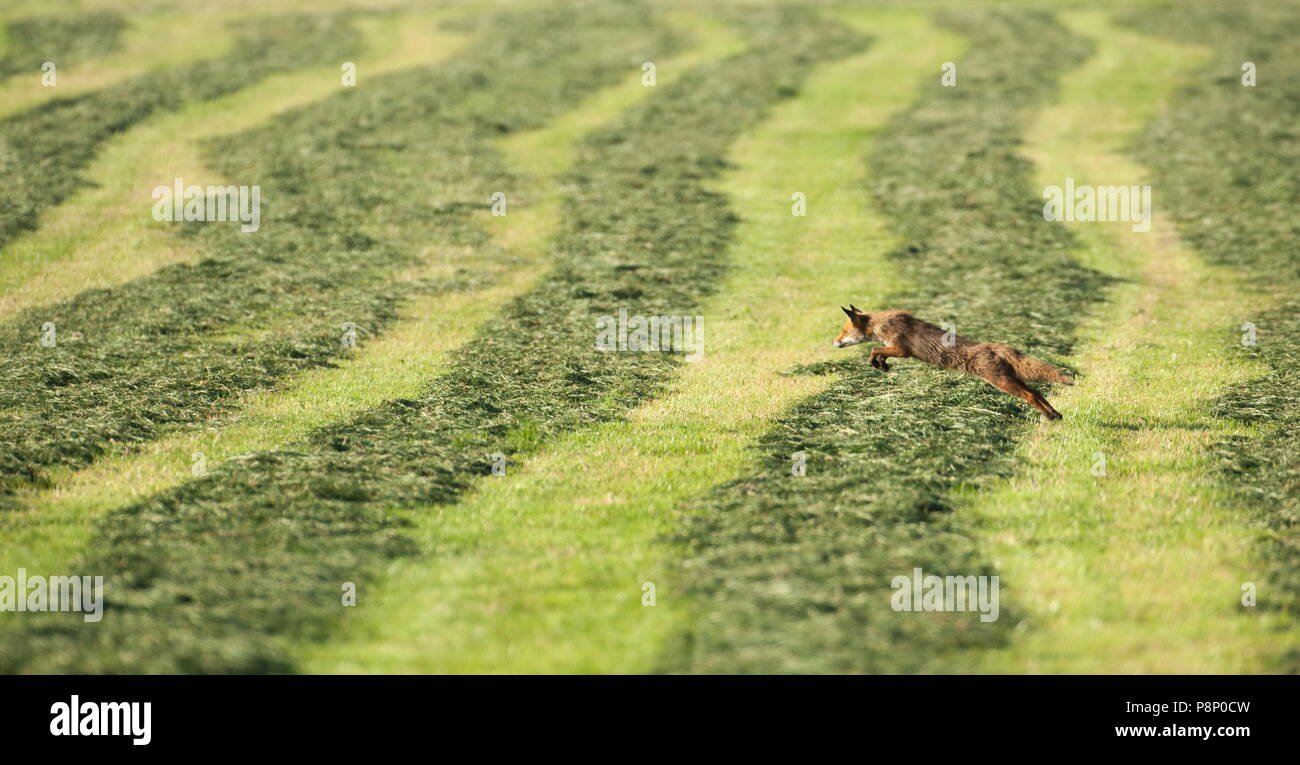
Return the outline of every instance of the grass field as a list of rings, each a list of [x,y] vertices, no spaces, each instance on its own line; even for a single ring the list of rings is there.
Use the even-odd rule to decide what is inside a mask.
[[[1300,671],[1300,410],[1297,228],[1300,2],[1117,0],[1086,8],[1065,2],[416,2],[232,2],[210,11],[125,0],[93,0],[65,10],[20,1],[0,9],[0,491],[0,577],[101,575],[106,583],[103,621],[56,609],[13,610],[0,583],[0,671],[11,673],[1289,673]],[[868,311],[902,307],[971,339],[1008,343],[1070,371],[1077,384],[1042,386],[1064,420],[1053,422],[976,378],[905,359],[874,369],[862,348],[831,348],[850,302]],[[155,188],[183,184],[260,188],[260,228],[247,234],[230,222],[158,220]],[[1046,191],[1070,186],[1151,188],[1149,231],[1132,220],[1046,220]],[[971,609],[899,610],[894,588],[914,571],[1001,582],[994,620]],[[601,347],[601,327],[618,316],[700,318],[700,346],[655,350]]]

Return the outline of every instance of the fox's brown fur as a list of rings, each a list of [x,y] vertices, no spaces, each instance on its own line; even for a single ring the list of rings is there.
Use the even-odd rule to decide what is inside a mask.
[[[1023,354],[1015,348],[1000,343],[977,343],[958,336],[951,336],[945,344],[945,331],[902,310],[885,310],[865,313],[852,306],[841,309],[850,317],[834,343],[837,348],[874,340],[886,345],[870,349],[871,366],[888,372],[887,358],[916,358],[936,366],[963,371],[978,376],[1000,390],[1024,400],[1049,419],[1061,419],[1060,415],[1042,395],[1028,386],[1025,381],[1038,380],[1074,384],[1070,377],[1046,362]]]

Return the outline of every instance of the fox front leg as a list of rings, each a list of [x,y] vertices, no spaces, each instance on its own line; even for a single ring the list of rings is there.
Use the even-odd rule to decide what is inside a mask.
[[[889,366],[886,360],[887,357],[906,358],[908,354],[902,347],[883,346],[872,348],[870,352],[870,362],[872,366],[886,372],[889,371]]]

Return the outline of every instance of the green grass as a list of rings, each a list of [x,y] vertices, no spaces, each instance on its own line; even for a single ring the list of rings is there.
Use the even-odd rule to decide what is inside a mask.
[[[491,140],[507,131],[534,127],[594,86],[632,67],[632,54],[608,47],[600,58],[588,52],[601,35],[621,33],[630,50],[660,48],[634,31],[616,30],[609,16],[600,17],[548,45],[527,47],[479,28],[479,43],[443,66],[381,77],[320,103],[279,116],[264,128],[211,140],[207,153],[218,173],[237,182],[260,182],[263,187],[263,230],[248,236],[229,225],[193,225],[199,261],[167,266],[129,284],[80,294],[65,302],[20,313],[0,333],[0,345],[15,362],[0,373],[0,441],[7,445],[0,466],[11,483],[42,482],[46,466],[85,464],[114,443],[143,443],[173,428],[195,425],[229,410],[237,393],[264,387],[295,371],[325,364],[342,353],[340,324],[351,320],[371,337],[390,321],[403,297],[477,287],[510,268],[510,256],[492,245],[474,210],[485,210],[493,190],[510,188],[515,204],[528,204],[530,189],[501,166]],[[412,282],[393,279],[403,270],[420,264],[423,250],[435,243],[457,253],[461,263],[442,278]],[[48,321],[59,327],[61,341],[55,349],[32,343],[31,329]],[[570,21],[562,14],[542,17],[559,26]],[[374,130],[389,121],[380,140]]]
[[[26,72],[35,79],[41,72],[43,63],[52,60],[59,66],[76,67],[120,48],[122,35],[127,23],[120,15],[112,13],[89,13],[82,15],[63,17],[58,16],[36,17],[8,24],[6,34],[8,44],[0,57],[0,78]]]
[[[671,527],[674,504],[710,487],[722,475],[738,475],[752,461],[751,444],[783,407],[826,386],[828,379],[778,374],[791,364],[826,358],[835,318],[824,297],[894,290],[883,256],[890,245],[884,221],[867,210],[859,184],[872,138],[892,115],[912,102],[929,61],[957,55],[960,41],[929,26],[924,12],[864,10],[835,17],[876,40],[867,51],[817,68],[796,97],[775,107],[770,117],[738,140],[727,155],[731,169],[716,186],[744,214],[729,253],[731,269],[716,294],[703,305],[708,349],[701,361],[684,366],[664,397],[636,408],[627,419],[562,436],[503,477],[484,477],[456,507],[419,514],[414,535],[427,555],[396,563],[349,615],[339,635],[319,647],[308,646],[302,669],[309,672],[631,672],[652,670],[665,642],[689,617],[656,540]],[[790,196],[798,188],[810,200],[807,218],[790,215]],[[657,585],[656,607],[641,606],[643,581]],[[843,263],[859,262],[862,271],[846,280]],[[889,83],[864,94],[859,82]]]
[[[201,60],[219,58],[229,52],[233,43],[233,35],[229,24],[235,17],[229,14],[195,13],[182,14],[148,12],[130,14],[118,45],[113,52],[76,60],[66,60],[56,54],[57,86],[45,88],[41,83],[39,68],[16,73],[6,79],[0,77],[0,117],[5,117],[54,100],[83,94],[117,85],[136,76]]]
[[[188,13],[140,0],[90,0],[85,8],[13,0],[0,14],[0,426],[0,569],[107,575],[110,610],[93,630],[73,615],[0,615],[0,672],[1271,672],[1297,669],[1295,612],[1300,605],[1300,303],[1295,221],[1300,3],[1107,0],[1104,12],[1057,2],[843,6],[755,2],[578,5],[503,0],[414,11],[407,0],[235,0],[216,12]],[[1067,419],[1052,423],[979,380],[901,360],[887,375],[866,366],[861,350],[829,347],[845,305],[906,308],[976,339],[1008,342],[1072,370],[1080,384],[1045,391]],[[261,184],[263,231],[151,222],[149,189],[178,175],[190,181]],[[1155,228],[1043,222],[1040,190],[1070,174],[1082,183],[1154,185]],[[982,626],[972,614],[893,613],[889,579],[919,566],[934,574],[1001,575],[1001,621]],[[594,352],[594,318],[618,312],[704,315],[705,356]],[[39,88],[39,60],[59,61],[59,88]],[[359,62],[359,88],[339,88],[339,60]],[[343,320],[362,326],[359,349],[338,345]],[[57,349],[34,342],[45,320],[59,325]],[[941,62],[958,62],[958,87],[939,86]],[[1243,60],[1259,64],[1259,87],[1241,87]],[[340,584],[359,584],[358,607],[340,607]],[[643,60],[658,63],[658,88],[640,86]],[[508,216],[487,213],[493,191],[509,195]],[[492,452],[509,455],[506,477],[488,475]],[[1242,321],[1258,325],[1258,347],[1241,347]],[[1258,585],[1259,607],[1240,605],[1242,583]],[[790,215],[792,192],[807,194],[808,217]],[[808,455],[808,475],[789,475],[796,452]],[[190,474],[193,453],[203,453],[210,476]],[[655,608],[640,604],[646,581],[658,589]]]
[[[492,286],[454,294],[427,296],[401,304],[393,328],[338,360],[337,366],[307,370],[286,380],[281,388],[243,393],[229,416],[207,421],[195,430],[176,433],[141,447],[110,445],[105,455],[85,468],[64,467],[50,471],[47,487],[30,487],[16,492],[14,508],[0,516],[0,533],[7,543],[0,550],[0,570],[70,570],[94,538],[97,521],[112,509],[135,502],[190,479],[194,453],[202,453],[210,469],[235,456],[282,447],[304,437],[323,422],[337,421],[389,398],[414,396],[454,348],[466,341],[498,303],[523,290],[543,259],[540,243],[554,226],[558,207],[537,205],[515,211],[497,238],[521,264]],[[322,97],[321,83],[334,93],[332,70],[285,74],[216,102],[186,109],[131,131],[91,168],[90,177],[105,180],[104,193],[80,194],[55,211],[61,220],[68,207],[70,223],[80,216],[98,216],[103,223],[89,233],[95,237],[90,244],[78,243],[67,255],[74,263],[63,262],[45,278],[22,281],[20,271],[9,271],[19,286],[4,297],[29,299],[52,289],[76,290],[77,281],[64,281],[58,274],[123,273],[131,257],[148,262],[171,251],[132,250],[136,240],[108,234],[133,229],[136,219],[124,213],[115,195],[125,190],[111,181],[137,162],[162,173],[142,159],[148,154],[160,155],[166,174],[176,173],[203,183],[211,172],[202,163],[193,139],[248,128],[265,122],[281,111]],[[386,54],[357,57],[359,69],[370,77],[454,54],[468,38],[435,29],[428,13],[361,20],[370,48]],[[429,252],[425,263],[403,277],[410,279],[443,278],[463,254],[448,249]],[[49,224],[33,235],[43,246],[32,250],[52,250],[66,233],[47,234]]]
[[[571,158],[580,137],[654,91],[639,87],[640,71],[628,81],[599,91],[579,108],[564,114],[544,128],[512,134],[496,142],[512,166],[537,174],[530,181],[545,189],[534,204],[514,209],[503,218],[484,218],[496,241],[520,261],[508,275],[484,289],[420,299],[404,304],[392,329],[339,360],[337,367],[309,370],[287,380],[282,390],[259,391],[243,395],[235,412],[198,429],[159,439],[140,450],[116,450],[86,468],[52,470],[51,487],[18,492],[18,508],[0,516],[0,531],[7,543],[0,551],[0,570],[71,570],[93,539],[97,524],[106,513],[189,481],[194,453],[202,453],[211,471],[226,460],[259,451],[281,449],[308,436],[320,423],[341,421],[388,399],[414,397],[444,364],[452,350],[468,341],[479,326],[495,315],[498,306],[529,288],[544,269],[551,237],[560,224],[562,195],[555,178],[569,167],[555,158]],[[660,88],[699,62],[729,54],[737,43],[724,27],[689,16],[673,20],[677,26],[694,26],[696,35],[707,31],[707,45],[670,58],[659,79]],[[310,94],[314,73],[286,76],[286,83],[267,89],[257,88],[228,104],[245,120],[284,104],[283,93]],[[460,37],[421,34],[410,17],[396,16],[383,26],[401,25],[407,37],[416,31],[415,49],[425,56],[435,50],[449,54]],[[432,253],[426,275],[445,270],[454,253]],[[391,67],[388,57],[374,62],[358,61],[365,72]],[[391,49],[411,55],[410,47],[389,39]]]
[[[1212,264],[1230,268],[1246,278],[1251,311],[1234,322],[1222,348],[1228,362],[1254,369],[1259,361],[1268,366],[1266,374],[1228,386],[1214,404],[1214,414],[1254,428],[1254,433],[1224,438],[1211,447],[1219,475],[1246,517],[1260,526],[1268,538],[1259,551],[1262,559],[1250,580],[1257,582],[1260,609],[1272,611],[1283,624],[1293,624],[1300,607],[1300,453],[1300,307],[1294,297],[1300,285],[1300,260],[1293,255],[1300,230],[1293,208],[1300,193],[1300,178],[1294,171],[1300,156],[1297,132],[1300,8],[1297,4],[1256,2],[1222,10],[1185,3],[1129,17],[1177,39],[1213,47],[1214,54],[1195,86],[1187,89],[1153,125],[1142,142],[1140,156],[1152,166],[1155,178],[1167,191],[1170,213],[1182,237]],[[1242,319],[1257,325],[1258,346],[1248,347],[1240,343]],[[1242,61],[1256,63],[1259,83],[1253,88],[1241,85]],[[1275,667],[1295,672],[1300,665],[1300,651],[1293,651]]]
[[[202,142],[216,136],[236,134],[267,124],[277,115],[339,93],[337,65],[272,75],[228,96],[186,105],[177,111],[156,116],[111,139],[82,174],[87,184],[44,215],[41,228],[18,237],[0,252],[0,320],[23,310],[66,300],[83,291],[113,287],[147,275],[168,263],[196,260],[201,251],[172,235],[170,224],[154,222],[147,212],[154,203],[150,193],[160,179],[184,178],[189,183],[223,185],[234,181],[216,174],[204,159]],[[361,73],[364,88],[372,78],[398,70],[430,65],[459,51],[468,41],[467,36],[438,28],[439,15],[423,13],[358,18],[355,23],[363,37],[362,52],[353,57]]]
[[[188,102],[215,99],[274,73],[303,66],[321,65],[337,57],[333,52],[356,46],[355,33],[343,18],[327,17],[293,17],[270,24],[236,22],[236,40],[226,56],[149,73],[101,90],[49,101],[31,110],[0,119],[0,173],[8,180],[0,189],[0,248],[23,232],[37,227],[41,213],[69,196],[85,182],[77,175],[94,159],[103,143],[114,135],[159,112],[174,110]]]
[[[424,478],[440,468],[407,438],[429,424],[412,399],[398,399],[280,450],[226,463],[211,474],[114,512],[103,519],[97,542],[80,565],[109,572],[112,626],[89,637],[76,624],[24,622],[7,635],[6,665],[30,670],[51,667],[149,671],[267,671],[283,669],[283,642],[291,635],[311,634],[313,619],[338,607],[337,590],[344,579],[363,574],[375,560],[410,548],[395,532],[402,520],[385,508],[412,491],[425,497]],[[399,112],[391,117],[410,132],[389,131],[389,140],[408,141],[402,160],[412,160],[426,178],[431,164],[419,161],[419,151],[460,150],[503,133],[500,128],[531,126],[617,73],[634,70],[646,51],[671,51],[671,39],[645,18],[645,9],[634,5],[616,9],[587,8],[519,14],[509,26],[515,34],[547,38],[548,45],[526,47],[508,35],[480,36],[480,45],[444,74],[420,74],[436,83],[480,87],[484,79],[508,91],[492,99],[449,100],[443,108],[418,98],[420,78],[399,75],[358,94],[363,120],[331,119],[320,131],[363,130],[380,117],[373,107],[380,103],[395,109],[435,110],[422,119],[439,119],[446,129],[430,138],[431,148],[414,141],[430,132],[419,117]],[[486,188],[479,204],[453,208],[467,220],[459,226],[439,226],[448,247],[467,246],[491,250],[486,239],[466,237],[477,215],[466,215],[464,208],[486,207]],[[406,224],[398,215],[419,200],[409,197],[384,208],[390,225]],[[483,165],[455,168],[460,173],[479,171],[489,182],[495,178],[487,145]],[[507,20],[493,17],[474,20],[480,30],[497,29]],[[384,166],[394,195],[410,190],[393,182],[394,168]],[[529,199],[523,178],[504,186]],[[520,113],[502,112],[500,100],[510,102]],[[292,175],[293,166],[280,161],[277,172]],[[416,240],[415,232],[399,227],[397,233]],[[445,190],[435,187],[429,195],[445,199]]]
[[[721,165],[721,153],[741,127],[761,115],[770,103],[790,93],[815,59],[848,50],[852,39],[804,12],[748,14],[742,24],[761,50],[700,69],[587,141],[572,174],[569,222],[556,244],[557,270],[505,312],[519,319],[508,334],[489,327],[418,399],[395,400],[282,451],[262,454],[110,515],[105,524],[107,548],[97,560],[129,583],[116,591],[111,628],[96,631],[92,646],[67,633],[54,651],[46,638],[39,658],[20,647],[11,653],[17,666],[86,666],[158,669],[268,670],[283,667],[276,641],[313,634],[314,619],[338,611],[338,588],[343,580],[365,577],[377,560],[409,550],[410,542],[397,534],[405,516],[395,508],[454,498],[472,474],[486,472],[489,451],[519,450],[588,418],[609,418],[633,401],[653,393],[672,364],[662,357],[635,362],[592,350],[591,317],[631,298],[626,269],[656,270],[638,285],[637,303],[653,313],[671,303],[689,309],[692,298],[712,288],[706,277],[720,266],[700,256],[719,250],[733,226],[729,217],[717,215],[723,200],[700,184]],[[665,232],[656,209],[638,205],[625,194],[630,183],[650,196],[677,200],[676,231]],[[661,142],[640,125],[660,121],[677,125],[677,142]],[[148,624],[195,623],[194,629],[149,629]],[[602,243],[612,238],[627,242],[615,252]],[[140,645],[139,634],[157,634],[157,642]],[[584,22],[621,18],[587,13]]]
[[[1117,278],[1106,305],[1092,314],[1081,332],[1082,349],[1074,364],[1085,373],[1076,388],[1061,392],[1056,406],[1069,414],[1063,422],[1040,426],[1017,453],[1027,466],[1007,482],[974,493],[957,507],[979,528],[983,544],[1025,616],[1007,647],[971,665],[986,671],[1027,673],[1178,673],[1267,671],[1286,638],[1270,631],[1273,619],[1240,606],[1241,584],[1252,579],[1259,532],[1241,516],[1214,476],[1206,446],[1241,429],[1211,415],[1207,403],[1217,389],[1253,374],[1251,368],[1233,362],[1224,351],[1251,305],[1251,292],[1229,271],[1207,267],[1176,239],[1169,219],[1158,210],[1149,233],[1133,232],[1129,223],[1066,223],[1084,246],[1080,259]],[[1100,13],[1065,15],[1069,28],[1094,42],[1095,56],[1064,77],[1057,103],[1042,112],[1029,132],[1025,153],[1035,161],[1038,185],[1060,184],[1070,175],[1080,184],[1139,185],[1149,182],[1148,171],[1125,156],[1134,139],[1208,56],[1203,48],[1166,43],[1115,27]],[[1155,187],[1157,206],[1166,189]],[[1103,458],[1104,476],[1094,473]]]
[[[675,537],[681,546],[683,583],[699,617],[664,658],[666,669],[694,672],[862,672],[936,671],[954,651],[1004,641],[1013,610],[1004,599],[1000,621],[982,625],[973,613],[896,613],[889,608],[891,578],[919,567],[939,576],[996,574],[979,552],[962,517],[951,512],[951,489],[1009,471],[1009,454],[1029,417],[1020,404],[975,379],[903,363],[886,375],[870,368],[859,354],[845,351],[846,359],[812,368],[845,372],[829,389],[790,408],[761,440],[760,469],[691,502]],[[937,69],[918,105],[893,120],[876,143],[867,183],[905,245],[890,252],[890,263],[910,288],[862,308],[906,307],[933,321],[953,320],[966,336],[1014,343],[1040,355],[1067,352],[1077,312],[1098,297],[1099,276],[1070,261],[1067,233],[1038,225],[1024,212],[1036,208],[1027,165],[1014,151],[1029,110],[1050,95],[1058,72],[1086,55],[1087,46],[1040,12],[946,11],[940,19],[971,40],[968,54],[958,61],[958,87],[940,87]],[[807,454],[807,476],[791,476],[792,454]]]

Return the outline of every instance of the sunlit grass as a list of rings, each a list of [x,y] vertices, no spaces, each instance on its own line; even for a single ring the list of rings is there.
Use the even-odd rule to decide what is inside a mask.
[[[230,49],[233,37],[227,23],[233,17],[224,13],[198,12],[199,13],[134,15],[128,18],[129,25],[124,33],[121,50],[72,67],[58,67],[55,87],[43,87],[39,70],[0,79],[0,119],[56,98],[67,98],[122,82],[145,72],[220,57]],[[61,64],[56,55],[53,63]]]
[[[334,95],[341,89],[339,67],[323,67],[274,75],[253,86],[215,100],[190,104],[178,112],[158,115],[111,141],[83,174],[90,185],[44,214],[41,227],[16,239],[0,251],[0,321],[24,309],[52,303],[89,289],[110,287],[143,276],[167,264],[191,259],[194,255],[188,244],[175,236],[173,224],[152,220],[152,188],[171,184],[176,177],[197,185],[245,183],[246,179],[224,179],[210,169],[203,158],[201,141],[215,136],[239,133],[270,122],[276,115]],[[358,87],[365,87],[366,79],[398,70],[436,62],[454,54],[467,42],[466,36],[438,29],[438,14],[420,13],[359,19],[357,23],[365,38],[364,50],[357,52]]]
[[[1230,358],[1226,348],[1252,304],[1250,288],[1227,271],[1208,267],[1181,243],[1159,207],[1161,189],[1156,187],[1152,232],[1136,233],[1128,223],[1070,223],[1083,244],[1086,263],[1124,280],[1110,291],[1109,302],[1092,316],[1082,332],[1086,345],[1075,361],[1082,373],[1077,387],[1060,392],[1054,405],[1067,416],[1062,422],[1041,425],[1019,452],[1029,466],[1012,480],[970,495],[957,511],[974,515],[1002,575],[1005,596],[1030,612],[1010,646],[990,656],[980,668],[1000,672],[1230,673],[1264,671],[1289,640],[1270,631],[1272,616],[1241,606],[1242,584],[1260,576],[1253,556],[1260,532],[1232,502],[1211,469],[1207,445],[1243,428],[1210,416],[1209,401],[1227,385],[1259,372]],[[1110,24],[1101,13],[1070,13],[1062,21],[1098,45],[1094,57],[1063,79],[1059,103],[1043,111],[1029,134],[1026,151],[1035,161],[1040,184],[1062,184],[1068,174],[1079,184],[1124,185],[1149,183],[1148,172],[1124,153],[1135,135],[1207,56],[1204,50],[1149,38]]]
[[[707,350],[699,363],[687,364],[667,395],[634,411],[626,421],[565,436],[504,477],[481,479],[475,492],[456,506],[420,514],[416,533],[429,558],[394,565],[382,586],[349,620],[340,639],[308,651],[304,667],[309,672],[631,672],[653,669],[666,640],[690,615],[666,568],[660,537],[671,527],[674,504],[740,472],[752,459],[751,444],[783,407],[826,386],[827,378],[779,375],[792,364],[827,359],[837,320],[836,303],[882,294],[897,287],[882,256],[890,244],[883,221],[869,210],[860,184],[872,137],[893,114],[908,105],[918,90],[917,71],[958,51],[957,38],[935,31],[919,12],[856,11],[843,17],[860,31],[878,37],[869,52],[817,69],[796,98],[776,106],[770,118],[738,141],[729,157],[736,167],[719,186],[745,217],[731,251],[734,270],[704,310]],[[703,49],[721,56],[735,46],[719,29],[707,28]],[[791,195],[798,190],[808,196],[808,217],[791,215]],[[641,606],[643,582],[656,585],[657,606]]]

